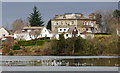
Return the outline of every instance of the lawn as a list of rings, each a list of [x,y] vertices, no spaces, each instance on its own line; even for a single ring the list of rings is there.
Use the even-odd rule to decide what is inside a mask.
[[[104,35],[98,34],[100,35],[95,35],[95,38],[100,37],[111,37],[113,35]]]

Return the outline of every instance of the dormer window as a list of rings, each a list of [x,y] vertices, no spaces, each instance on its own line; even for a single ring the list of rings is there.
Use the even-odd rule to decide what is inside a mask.
[[[68,34],[65,35],[68,36]]]
[[[59,30],[62,31],[62,29]]]
[[[5,37],[5,34],[2,34],[3,37]]]
[[[66,29],[63,30],[66,31]]]

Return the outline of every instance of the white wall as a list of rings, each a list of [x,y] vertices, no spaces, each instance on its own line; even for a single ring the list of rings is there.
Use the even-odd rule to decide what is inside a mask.
[[[45,28],[47,27],[44,27],[41,32],[41,37],[52,37],[52,33],[51,35],[50,32]]]
[[[92,38],[90,39],[94,38],[94,34],[82,34],[80,35],[83,39]]]
[[[3,36],[5,33],[5,36],[8,36],[9,34],[4,28],[0,28],[0,38],[5,37]]]
[[[29,33],[17,33],[19,34],[14,34],[14,39],[21,40],[19,39],[24,40],[31,40],[30,35],[29,37]]]

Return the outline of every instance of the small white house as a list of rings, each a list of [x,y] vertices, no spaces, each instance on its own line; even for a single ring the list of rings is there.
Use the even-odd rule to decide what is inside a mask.
[[[52,37],[52,34],[45,28],[47,27],[25,27],[20,31],[16,31],[14,34],[14,39],[21,40],[31,40],[37,38],[50,37],[48,38]]]
[[[2,38],[9,35],[8,31],[4,28],[2,28],[4,27],[0,28],[0,38]]]

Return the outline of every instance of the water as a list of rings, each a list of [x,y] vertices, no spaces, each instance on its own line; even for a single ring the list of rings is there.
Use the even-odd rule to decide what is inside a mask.
[[[2,56],[2,60],[0,62],[3,62],[1,63],[0,64],[0,66],[58,66],[73,67],[89,67],[87,66],[91,67],[95,67],[97,66],[97,67],[101,66],[106,67],[118,67],[120,66],[119,63],[119,57],[117,56]]]

